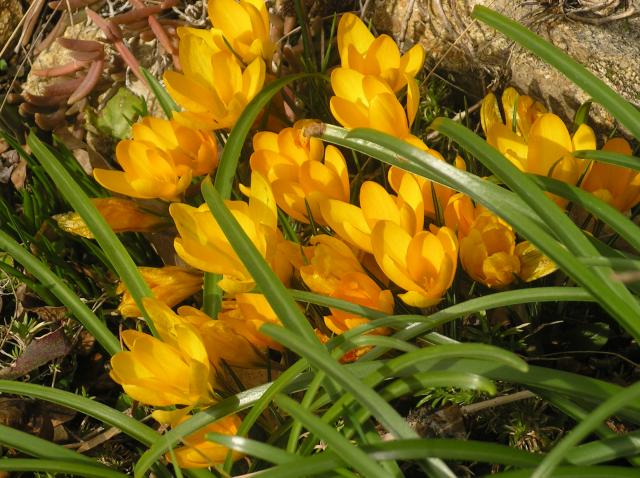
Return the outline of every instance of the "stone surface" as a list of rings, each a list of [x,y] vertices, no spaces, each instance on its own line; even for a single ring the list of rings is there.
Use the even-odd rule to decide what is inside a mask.
[[[422,44],[427,52],[427,69],[436,67],[452,74],[458,84],[478,99],[489,89],[509,84],[541,100],[556,113],[570,120],[578,106],[590,98],[560,73],[486,25],[473,21],[470,14],[475,4],[488,6],[525,25],[569,54],[633,104],[640,105],[640,17],[596,25],[570,20],[554,10],[544,10],[537,2],[515,2],[511,0],[400,0],[392,2],[385,0],[374,0],[370,13],[378,32],[392,34],[405,49],[416,43]],[[601,131],[611,130],[615,121],[601,106],[593,105],[590,119]]]
[[[19,0],[0,0],[0,50],[6,44],[20,20],[22,16],[22,8]]]

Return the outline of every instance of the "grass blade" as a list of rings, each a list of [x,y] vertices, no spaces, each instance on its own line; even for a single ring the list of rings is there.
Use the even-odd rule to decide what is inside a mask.
[[[58,276],[3,231],[0,231],[0,250],[4,250],[12,257],[19,262],[51,293],[60,301],[83,326],[86,330],[90,332],[107,352],[112,355],[122,350],[117,339],[106,326],[77,296]]]
[[[32,131],[28,136],[27,143],[33,153],[66,199],[81,217],[110,261],[120,278],[124,283],[131,294],[139,310],[143,312],[147,325],[155,336],[155,329],[142,304],[142,298],[152,296],[152,292],[140,274],[126,249],[119,240],[111,228],[73,178],[60,164],[58,160],[45,145],[38,138]]]
[[[179,107],[171,97],[162,85],[148,70],[140,66],[140,70],[148,85],[166,116],[166,117],[170,119],[175,111],[179,111]]]
[[[126,434],[144,444],[149,445],[159,438],[158,434],[152,429],[132,418],[110,407],[90,399],[68,392],[49,387],[7,380],[0,380],[0,392],[35,398],[54,403],[67,407],[97,419],[111,426],[118,428]]]
[[[37,472],[54,473],[65,473],[88,478],[126,478],[127,475],[111,469],[96,463],[94,464],[56,459],[26,459],[4,458],[0,461],[0,470],[5,471]]]
[[[600,424],[607,418],[615,413],[627,404],[640,398],[640,382],[623,390],[618,394],[610,398],[600,405],[593,411],[563,438],[559,441],[537,467],[530,478],[546,478],[551,477],[557,467],[564,459],[569,450],[575,446],[586,437]]]
[[[233,436],[215,433],[206,433],[205,439],[214,442],[241,453],[252,456],[267,462],[277,464],[283,464],[294,460],[298,457],[295,454],[289,453],[281,449],[265,443],[239,436]]]
[[[626,155],[624,154],[607,151],[597,150],[581,150],[573,153],[575,157],[588,160],[592,160],[615,165],[631,169],[636,171],[640,171],[640,157]]]
[[[635,138],[640,139],[640,113],[636,108],[567,54],[559,48],[551,44],[518,23],[486,7],[476,5],[473,11],[472,16],[502,33],[523,47],[529,50],[544,61],[557,69],[604,107],[618,121],[633,134]]]
[[[343,466],[352,467],[362,473],[363,476],[375,478],[389,478],[388,473],[373,460],[362,450],[354,446],[332,426],[324,422],[314,415],[300,406],[297,402],[283,395],[279,395],[275,399],[276,404],[293,418],[299,421],[311,432],[324,440],[336,456],[336,467]]]

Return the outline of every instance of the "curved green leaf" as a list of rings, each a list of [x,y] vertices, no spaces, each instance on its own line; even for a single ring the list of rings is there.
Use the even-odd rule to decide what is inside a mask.
[[[126,286],[140,311],[142,311],[150,331],[156,335],[154,326],[147,316],[142,303],[142,297],[151,297],[152,293],[149,287],[143,279],[125,247],[121,243],[111,228],[73,178],[60,163],[47,147],[38,138],[32,131],[28,136],[27,143],[33,153],[66,199],[81,217],[110,261],[118,275]]]
[[[127,475],[111,469],[97,463],[92,464],[74,461],[67,461],[59,459],[26,459],[4,458],[0,460],[0,470],[5,471],[37,472],[54,473],[64,473],[87,478],[126,478]]]
[[[576,427],[560,440],[538,466],[530,477],[533,478],[550,478],[558,466],[564,459],[568,451],[589,435],[600,423],[623,407],[627,404],[640,398],[640,382],[623,390],[600,405],[583,420],[578,423]]]
[[[118,428],[126,434],[144,444],[149,445],[160,437],[157,432],[134,419],[110,407],[90,399],[68,392],[49,387],[38,385],[6,380],[0,380],[0,392],[32,397],[64,406],[93,417],[111,426]]]
[[[640,157],[626,155],[609,151],[597,150],[580,150],[574,152],[573,155],[578,158],[589,160],[593,160],[614,165],[625,167],[633,170],[640,171]]]
[[[77,296],[58,276],[3,231],[0,231],[0,250],[4,250],[12,257],[19,262],[47,289],[65,305],[73,315],[96,339],[105,350],[111,355],[121,351],[120,343],[107,327]]]

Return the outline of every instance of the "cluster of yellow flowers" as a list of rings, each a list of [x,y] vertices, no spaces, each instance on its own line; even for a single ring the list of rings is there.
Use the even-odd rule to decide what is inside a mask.
[[[263,323],[280,323],[264,296],[253,292],[256,284],[205,204],[195,207],[181,202],[194,178],[212,173],[217,164],[219,147],[211,130],[231,128],[249,101],[262,89],[274,49],[264,0],[209,0],[210,30],[179,28],[181,73],[168,71],[164,77],[168,92],[183,109],[168,120],[147,117],[133,127],[132,139],[119,143],[115,154],[123,171],[95,169],[94,178],[107,189],[133,198],[166,200],[178,234],[174,244],[177,255],[199,273],[176,266],[139,269],[157,298],[144,300],[145,309],[157,329],[158,337],[127,329],[121,336],[128,350],[113,356],[111,375],[134,400],[160,409],[152,414],[159,422],[175,426],[196,409],[214,404],[225,364],[235,367],[261,367],[268,361],[268,349],[281,350],[281,346],[259,332]],[[303,133],[310,120],[302,120],[278,132],[264,131],[254,134],[250,185],[239,187],[246,200],[227,200],[225,204],[284,285],[298,279],[311,291],[392,314],[395,306],[392,288],[406,305],[422,308],[437,305],[455,278],[458,262],[472,279],[492,288],[506,287],[517,277],[528,282],[553,271],[556,267],[525,240],[520,242],[510,225],[464,195],[398,168],[390,168],[387,178],[393,194],[373,180],[360,185],[358,206],[352,205],[348,165],[341,151]],[[336,33],[341,65],[332,71],[330,109],[337,121],[346,128],[369,127],[395,136],[445,161],[410,131],[420,103],[416,76],[423,66],[424,52],[418,45],[402,55],[394,41],[385,34],[375,38],[357,16],[347,13],[342,16]],[[481,118],[487,141],[523,171],[545,175],[580,186],[625,212],[640,201],[640,175],[621,167],[587,163],[572,156],[575,150],[596,149],[595,133],[584,124],[571,136],[562,121],[533,100],[509,88],[502,97],[506,123],[493,93],[482,103]],[[233,415],[185,439],[175,455],[181,467],[205,467],[222,461],[226,453],[224,448],[204,440],[205,432],[235,433],[240,419]],[[112,199],[96,204],[116,230],[148,230],[166,225],[166,221],[127,200]],[[219,284],[225,295],[220,313],[214,318],[193,307],[171,308],[201,290],[203,271],[222,275]],[[278,226],[278,207],[298,223],[319,225],[327,233],[305,237],[303,245],[286,240]],[[328,333],[340,334],[367,321],[361,317],[332,308],[317,336],[326,342]],[[141,315],[124,287],[120,312],[124,317]],[[631,154],[627,142],[613,138],[604,149]],[[108,212],[116,201],[126,204],[129,221]],[[466,169],[463,158],[455,157],[455,167]],[[442,211],[445,225],[433,224]],[[406,90],[404,107],[396,95]],[[67,229],[73,218],[64,217]],[[566,201],[554,198],[564,208]]]

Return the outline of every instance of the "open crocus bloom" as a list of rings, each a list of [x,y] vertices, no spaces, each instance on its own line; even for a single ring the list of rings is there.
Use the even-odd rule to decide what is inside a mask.
[[[324,220],[341,238],[356,247],[367,252],[373,252],[371,234],[373,227],[380,221],[389,221],[399,226],[409,234],[413,235],[422,230],[424,222],[424,209],[421,191],[415,178],[411,175],[405,175],[402,179],[398,191],[398,196],[391,196],[380,184],[370,181],[366,181],[362,184],[360,192],[360,207],[341,201],[327,199],[320,202],[320,207]]]
[[[580,187],[590,192],[600,199],[624,213],[640,202],[640,173],[625,167],[594,161],[590,166]],[[622,138],[612,138],[603,146],[602,150],[628,155],[632,155],[632,151],[628,142]]]
[[[407,84],[407,78],[413,79],[423,66],[424,60],[424,49],[419,45],[413,46],[408,52],[401,56],[396,42],[387,35],[373,36],[359,17],[351,13],[345,13],[339,21],[337,36],[338,47],[342,67],[352,69],[364,74],[378,77],[387,83],[393,91],[397,91]]]
[[[213,41],[220,50],[228,49],[228,45],[241,57],[243,62],[247,64],[251,62],[256,58],[261,58],[266,62],[270,62],[275,46],[270,38],[270,27],[268,11],[264,0],[208,0],[208,14],[214,28],[211,31]]]
[[[190,28],[179,28],[180,43],[179,52],[183,73],[172,71],[165,72],[164,79],[167,90],[173,98],[186,111],[173,113],[174,118],[183,124],[209,130],[229,128],[233,126],[248,103],[261,89],[265,81],[266,69],[264,60],[260,57],[255,58],[245,68],[229,48],[221,49],[207,35]]]
[[[412,136],[409,129],[415,117],[419,101],[419,90],[415,79],[408,79],[407,102],[407,114],[389,85],[378,77],[370,75],[365,75],[353,69],[343,68],[337,68],[332,71],[331,78],[332,87],[336,96],[330,98],[330,106],[332,114],[341,125],[349,129],[361,127],[374,129],[391,135],[401,139],[405,139]]]
[[[208,174],[217,166],[217,142],[210,132],[184,126],[173,120],[167,120],[150,117],[146,117],[132,126],[132,139],[119,142],[116,148],[116,157],[123,171],[119,171],[96,168],[93,172],[96,181],[109,190],[132,197],[144,199],[159,198],[168,201],[178,200],[180,196],[189,185],[193,176]]]
[[[176,224],[179,234],[174,243],[176,251],[183,260],[192,266],[204,271],[224,275],[219,284],[222,289],[231,294],[250,291],[256,284],[233,249],[222,230],[211,214],[206,203],[197,208],[184,204],[173,203],[170,208],[170,213]],[[249,202],[239,201],[225,201],[225,203],[250,239],[278,275],[283,282],[287,282],[291,271],[288,261],[283,255],[278,253],[279,244],[283,242],[282,234],[277,227],[277,213],[276,204],[270,187],[265,178],[257,172],[251,174],[251,188],[249,192]]]
[[[321,198],[327,198],[348,201],[350,193],[347,165],[341,152],[336,147],[329,145],[325,148],[319,139],[305,137],[302,133],[302,128],[311,121],[300,121],[291,128],[285,128],[278,133],[266,132],[258,132],[253,139],[254,151],[250,159],[251,168],[265,176],[271,185],[276,202],[283,211],[300,222],[309,223],[309,211],[315,222],[324,224],[318,203]]]
[[[129,350],[117,353],[111,359],[111,376],[114,381],[120,384],[128,395],[144,404],[155,406],[185,405],[190,406],[211,404],[214,375],[204,343],[197,330],[181,321],[175,320],[174,314],[165,306],[154,299],[145,298],[144,304],[159,333],[160,339],[134,330],[126,330],[121,333],[122,339]]]
[[[389,279],[407,292],[399,295],[402,301],[409,305],[417,307],[426,307],[437,304],[446,290],[450,287],[456,272],[458,249],[456,237],[452,231],[446,227],[438,228],[430,225],[430,231],[421,231],[413,236],[392,221],[380,221],[374,226],[371,236],[374,256],[379,266]]]

